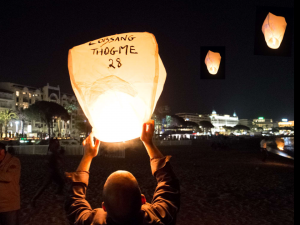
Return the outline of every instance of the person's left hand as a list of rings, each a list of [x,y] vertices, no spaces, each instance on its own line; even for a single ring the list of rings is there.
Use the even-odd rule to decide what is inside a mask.
[[[95,144],[93,140],[94,138],[94,134],[92,133],[83,141],[84,151],[84,156],[86,157],[93,158],[98,155],[99,148],[100,144],[100,140],[99,140],[95,138]]]

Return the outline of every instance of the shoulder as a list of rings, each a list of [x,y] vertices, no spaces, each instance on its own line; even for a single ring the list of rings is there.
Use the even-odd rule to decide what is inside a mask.
[[[101,208],[97,208],[93,210],[94,217],[93,222],[93,224],[102,225],[103,225],[107,224],[106,219],[107,217],[107,213]]]
[[[21,165],[19,158],[18,158],[14,156],[12,156],[11,163],[11,164],[16,166],[18,167],[22,166]]]
[[[156,214],[156,212],[155,210],[150,203],[145,203],[147,204],[142,205],[142,212],[144,213],[143,224],[143,225],[150,224],[148,225],[158,224],[156,225],[162,224],[160,220]]]

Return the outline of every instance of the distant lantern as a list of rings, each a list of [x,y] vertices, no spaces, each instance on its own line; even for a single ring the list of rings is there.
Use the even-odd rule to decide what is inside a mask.
[[[163,89],[166,78],[166,71],[158,52],[158,46],[154,35],[146,32],[144,33],[132,33],[118,34],[106,37],[77,46],[69,50],[68,65],[71,83],[76,96],[84,112],[92,126],[96,137],[100,140],[106,142],[119,142],[133,139],[139,137],[142,131],[142,124],[150,119]]]
[[[205,59],[205,63],[210,74],[214,75],[218,72],[221,60],[221,55],[219,53],[211,52],[213,51],[208,51],[207,55]]]
[[[280,46],[282,42],[286,29],[287,25],[286,21],[284,17],[277,16],[271,13],[269,13],[266,18],[264,22],[262,27],[262,31],[265,37],[266,42],[269,47],[273,49],[278,49]]]
[[[276,138],[275,143],[276,141],[277,147],[278,149],[283,151],[285,146],[284,140],[281,138]]]

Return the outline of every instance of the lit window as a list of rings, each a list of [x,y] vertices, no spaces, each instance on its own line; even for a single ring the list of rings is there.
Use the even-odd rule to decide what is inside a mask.
[[[31,93],[29,93],[29,98],[31,98]]]
[[[16,103],[16,106],[18,106],[18,103]]]
[[[27,94],[25,93],[27,92],[23,92],[23,95]]]
[[[19,96],[19,91],[16,91],[16,96]]]

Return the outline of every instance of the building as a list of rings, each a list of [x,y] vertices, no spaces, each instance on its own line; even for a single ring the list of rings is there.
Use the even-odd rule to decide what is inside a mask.
[[[84,114],[77,101],[75,95],[61,93],[59,86],[53,87],[48,84],[45,86],[40,88],[23,85],[7,82],[0,82],[0,111],[7,110],[19,111],[21,109],[27,109],[31,105],[39,101],[45,101],[54,102],[61,105],[65,107],[68,104],[72,104],[76,106],[77,110],[70,112],[71,120],[66,122],[62,121],[54,121],[52,129],[56,136],[67,137],[65,136],[77,137],[79,133],[75,126],[75,119],[77,115],[84,117]],[[8,127],[8,132],[13,136],[19,134],[21,134],[23,129],[25,134],[30,137],[37,137],[40,133],[44,134],[48,133],[47,125],[40,121],[26,121],[23,123],[20,119],[15,121],[11,121]]]
[[[264,130],[262,131],[268,131],[273,130],[271,129],[275,126],[274,125],[273,119],[265,119],[264,117],[260,117],[257,119],[253,119],[253,122],[252,123],[254,127],[254,129],[261,128]]]
[[[0,88],[0,112],[6,110],[8,110],[14,108],[14,93],[11,91],[5,90]]]
[[[211,122],[214,127],[214,128],[210,129],[212,130],[212,133],[220,132],[221,133],[225,133],[226,131],[224,127],[233,127],[239,124],[239,119],[234,111],[233,117],[227,114],[222,115],[217,113],[214,109],[212,113],[209,117],[211,118]]]
[[[253,126],[253,124],[251,120],[245,119],[239,119],[239,125],[243,125],[249,127],[251,129]]]
[[[177,113],[176,115],[181,117],[186,121],[196,122],[196,123],[200,124],[201,121],[207,121],[211,122],[214,127],[214,128],[211,129],[212,133],[221,132],[221,133],[225,133],[225,131],[224,127],[232,127],[236,126],[239,122],[239,120],[235,112],[234,112],[233,116],[217,114],[215,110],[210,114],[208,113],[203,114],[193,113]]]
[[[199,124],[201,120],[201,117],[199,117],[199,114],[195,113],[179,113],[175,114],[175,115],[180,117],[184,119],[184,121],[188,121],[197,123]]]
[[[282,119],[282,121],[280,122],[278,122],[278,127],[294,127],[294,121],[289,121],[286,119]]]

